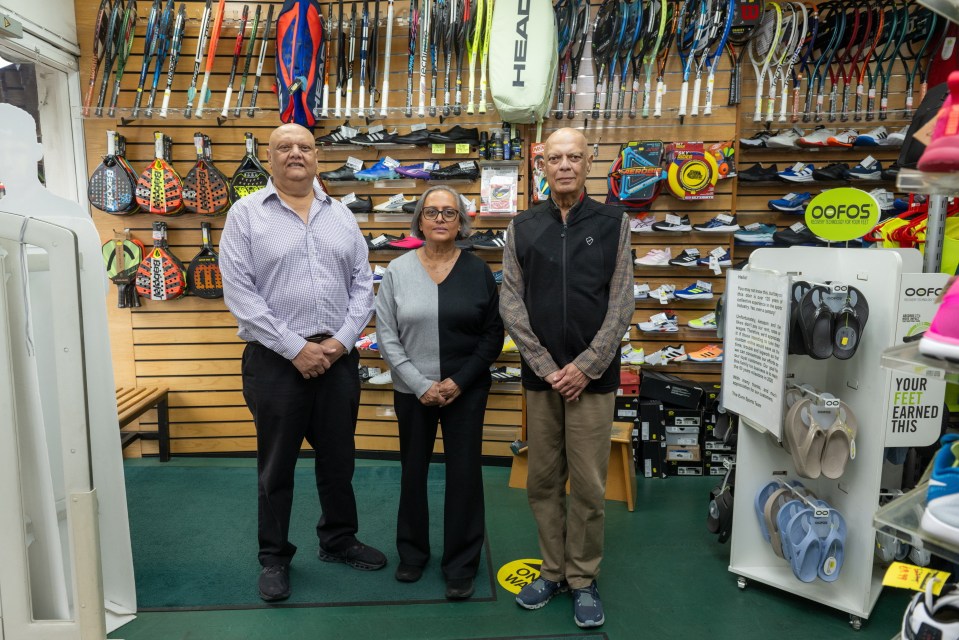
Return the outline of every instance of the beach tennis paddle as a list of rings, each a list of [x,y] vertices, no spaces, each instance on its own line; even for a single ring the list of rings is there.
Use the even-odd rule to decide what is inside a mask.
[[[229,187],[222,175],[212,164],[211,160],[206,156],[205,138],[202,133],[198,132],[193,135],[197,156],[196,162],[183,180],[183,201],[186,212],[212,216],[224,213],[229,206]]]
[[[134,194],[136,187],[136,177],[129,175],[117,156],[117,135],[115,131],[107,131],[107,152],[101,163],[92,174],[88,184],[88,199],[93,206],[102,211],[116,215],[127,215],[136,209]]]
[[[241,198],[256,192],[266,187],[270,175],[256,157],[256,142],[252,133],[247,132],[245,136],[246,140],[246,153],[240,165],[234,173],[230,183],[230,201],[235,202]]]
[[[168,144],[167,137],[160,132],[155,132],[155,158],[141,174],[137,182],[136,195],[137,202],[144,211],[160,215],[175,215],[181,211],[183,204],[183,191],[181,179],[168,161]]]
[[[102,253],[108,277],[118,286],[118,308],[124,308],[134,306],[131,294],[135,296],[135,290],[131,285],[144,255],[140,246],[129,239],[129,229],[124,232],[116,232],[114,239],[106,242],[102,247]]]
[[[222,278],[218,262],[218,255],[212,244],[210,223],[204,221],[201,225],[202,237],[202,246],[198,254],[193,258],[188,267],[187,274],[187,284],[189,292],[201,298],[211,299],[223,297]]]
[[[156,221],[152,224],[154,245],[140,264],[136,276],[136,289],[137,293],[152,300],[170,300],[183,296],[186,290],[185,277],[182,264],[169,250],[167,239],[167,224],[162,221]]]

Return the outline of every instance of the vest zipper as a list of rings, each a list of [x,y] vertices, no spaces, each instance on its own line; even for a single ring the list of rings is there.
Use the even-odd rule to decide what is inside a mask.
[[[563,342],[563,347],[565,351],[567,344],[567,304],[568,300],[567,291],[567,245],[568,227],[565,221],[563,223],[563,232],[561,236],[562,240],[562,287],[563,291],[562,310]]]

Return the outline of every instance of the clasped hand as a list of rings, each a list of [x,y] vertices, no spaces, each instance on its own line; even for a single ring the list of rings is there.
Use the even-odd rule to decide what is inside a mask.
[[[452,403],[461,393],[461,389],[452,379],[448,378],[440,382],[433,382],[429,389],[420,397],[420,402],[426,406],[437,406],[442,407]]]
[[[328,371],[336,360],[346,353],[346,349],[340,342],[333,338],[329,338],[319,343],[307,342],[301,352],[291,361],[304,378],[308,379],[317,377]]]
[[[575,364],[571,363],[547,376],[543,379],[550,384],[554,390],[562,395],[567,402],[577,401],[590,380]]]

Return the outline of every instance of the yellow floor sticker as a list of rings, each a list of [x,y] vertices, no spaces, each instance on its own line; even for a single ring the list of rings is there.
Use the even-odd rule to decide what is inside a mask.
[[[518,559],[510,562],[502,566],[497,573],[497,580],[501,587],[510,592],[516,594],[524,587],[537,579],[540,575],[541,559]]]

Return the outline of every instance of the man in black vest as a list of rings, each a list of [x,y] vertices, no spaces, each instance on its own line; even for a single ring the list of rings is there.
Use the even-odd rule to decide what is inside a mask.
[[[521,590],[516,602],[526,609],[542,608],[557,592],[573,589],[574,619],[578,627],[600,627],[605,619],[595,580],[603,554],[605,491],[615,393],[619,384],[619,347],[622,335],[631,322],[634,306],[628,218],[622,211],[587,198],[584,185],[592,164],[584,135],[576,129],[564,128],[553,133],[545,143],[546,173],[551,199],[522,213],[511,222],[504,251],[501,316],[522,357],[522,379],[527,399],[528,499],[537,523],[543,561],[540,578]],[[567,478],[571,484],[568,508],[565,490]]]

